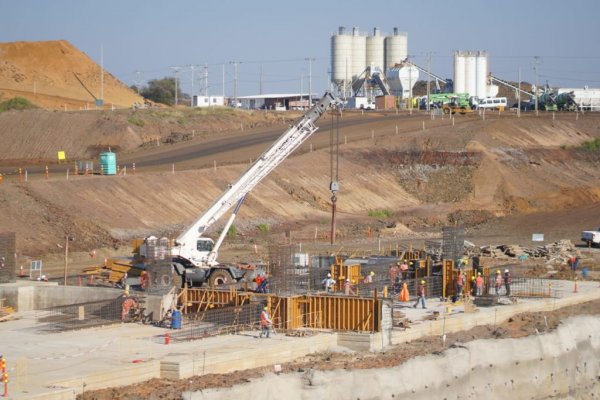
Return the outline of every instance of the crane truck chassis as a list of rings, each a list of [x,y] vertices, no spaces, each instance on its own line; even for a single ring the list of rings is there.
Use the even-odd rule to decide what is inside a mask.
[[[221,264],[216,261],[218,251],[246,196],[256,185],[291,154],[319,128],[314,123],[331,107],[338,106],[342,103],[330,93],[326,92],[322,98],[318,100],[314,106],[298,119],[232,184],[228,188],[206,211],[177,238],[170,250],[172,268],[182,279],[182,285],[197,286],[207,283],[212,286],[238,281],[246,275],[248,270],[236,266]],[[209,237],[202,236],[205,231],[235,205],[235,207],[216,242]],[[140,245],[138,254],[141,259],[150,258],[145,245]]]

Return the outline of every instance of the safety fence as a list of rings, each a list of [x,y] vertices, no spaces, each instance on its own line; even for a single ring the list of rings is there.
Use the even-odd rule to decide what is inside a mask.
[[[495,275],[490,275],[488,281],[489,282],[485,289],[484,293],[491,295],[518,297],[538,297],[557,298],[564,297],[565,293],[568,288],[565,287],[563,282],[558,282],[554,280],[546,278],[516,277],[512,277],[508,288],[503,280],[497,291],[494,282]]]

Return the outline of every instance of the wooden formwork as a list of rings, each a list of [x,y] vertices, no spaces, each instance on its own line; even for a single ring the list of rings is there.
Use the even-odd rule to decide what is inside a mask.
[[[178,305],[184,314],[201,312],[213,308],[218,308],[238,306],[249,303],[254,296],[264,297],[269,308],[276,329],[296,330],[301,328],[364,332],[380,332],[382,300],[375,298],[368,298],[316,295],[307,295],[286,297],[267,294],[258,295],[250,292],[240,292],[234,289],[227,290],[196,288],[183,288],[178,295]]]
[[[481,273],[484,280],[484,292],[488,291],[490,286],[489,275],[490,267],[480,267],[476,269],[466,269],[464,268],[460,270],[454,268],[454,261],[444,259],[442,262],[442,297],[446,298],[456,294],[456,277],[459,271],[465,272],[465,279],[463,287],[463,293],[469,294],[473,292],[473,286],[475,283],[472,277],[476,277],[478,273]]]
[[[275,323],[282,328],[291,330],[303,328],[340,330],[340,331],[375,332],[380,331],[381,313],[381,300],[373,298],[364,298],[333,296],[307,296],[281,297],[271,297],[271,308]]]
[[[206,288],[184,288],[180,290],[178,297],[178,304],[184,314],[201,312],[213,308],[218,308],[228,306],[239,306],[248,303],[251,297],[250,293],[244,292],[239,292],[236,288],[232,287],[227,290]]]
[[[331,265],[330,270],[332,277],[336,282],[334,289],[337,291],[342,292],[344,289],[345,280],[349,279],[352,284],[356,284],[361,283],[363,279],[361,271],[361,264],[348,265],[344,265],[343,260],[337,257],[335,263]]]

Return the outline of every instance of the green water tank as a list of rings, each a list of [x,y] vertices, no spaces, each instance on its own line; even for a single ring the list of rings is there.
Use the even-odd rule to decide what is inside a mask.
[[[107,151],[109,152],[104,152],[100,153],[100,165],[104,175],[116,175],[117,171],[116,154],[113,152]]]

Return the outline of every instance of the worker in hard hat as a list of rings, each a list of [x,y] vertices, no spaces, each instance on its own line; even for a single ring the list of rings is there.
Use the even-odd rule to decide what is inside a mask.
[[[406,259],[404,259],[402,264],[400,266],[400,270],[402,275],[402,279],[405,280],[408,278],[408,273],[409,267]]]
[[[463,295],[464,277],[462,270],[459,270],[456,277],[455,287],[456,289],[456,294],[457,298],[461,297]]]
[[[370,271],[370,272],[364,279],[363,283],[368,284],[372,283],[373,282],[373,278],[375,274],[374,271]]]
[[[502,280],[501,270],[497,270],[496,273],[494,283],[495,292],[496,296],[499,296],[503,281]]]
[[[326,292],[326,293],[330,294],[334,292],[336,281],[332,278],[331,273],[328,273],[326,278],[322,281],[322,283]]]
[[[266,338],[270,337],[271,328],[272,326],[272,322],[271,317],[268,312],[268,307],[264,307],[260,315],[261,332],[258,337],[262,338],[264,334]]]
[[[419,285],[417,289],[417,299],[414,305],[413,304],[413,308],[416,308],[420,301],[423,309],[427,309],[425,300],[426,292],[425,283],[427,283],[423,280],[421,280]]]
[[[504,283],[506,291],[506,296],[510,296],[511,292],[511,290],[510,286],[512,282],[512,281],[509,269],[505,269],[504,274]]]
[[[476,289],[476,296],[481,296],[483,291],[483,288],[484,280],[481,274],[481,272],[478,272],[477,277],[475,281]]]
[[[353,288],[352,282],[351,282],[349,278],[348,277],[345,281],[344,286],[344,292],[346,296],[354,295],[356,294]]]
[[[398,262],[394,264],[390,264],[389,271],[390,282],[390,286],[393,287],[396,281],[396,277],[400,274],[400,263]]]

